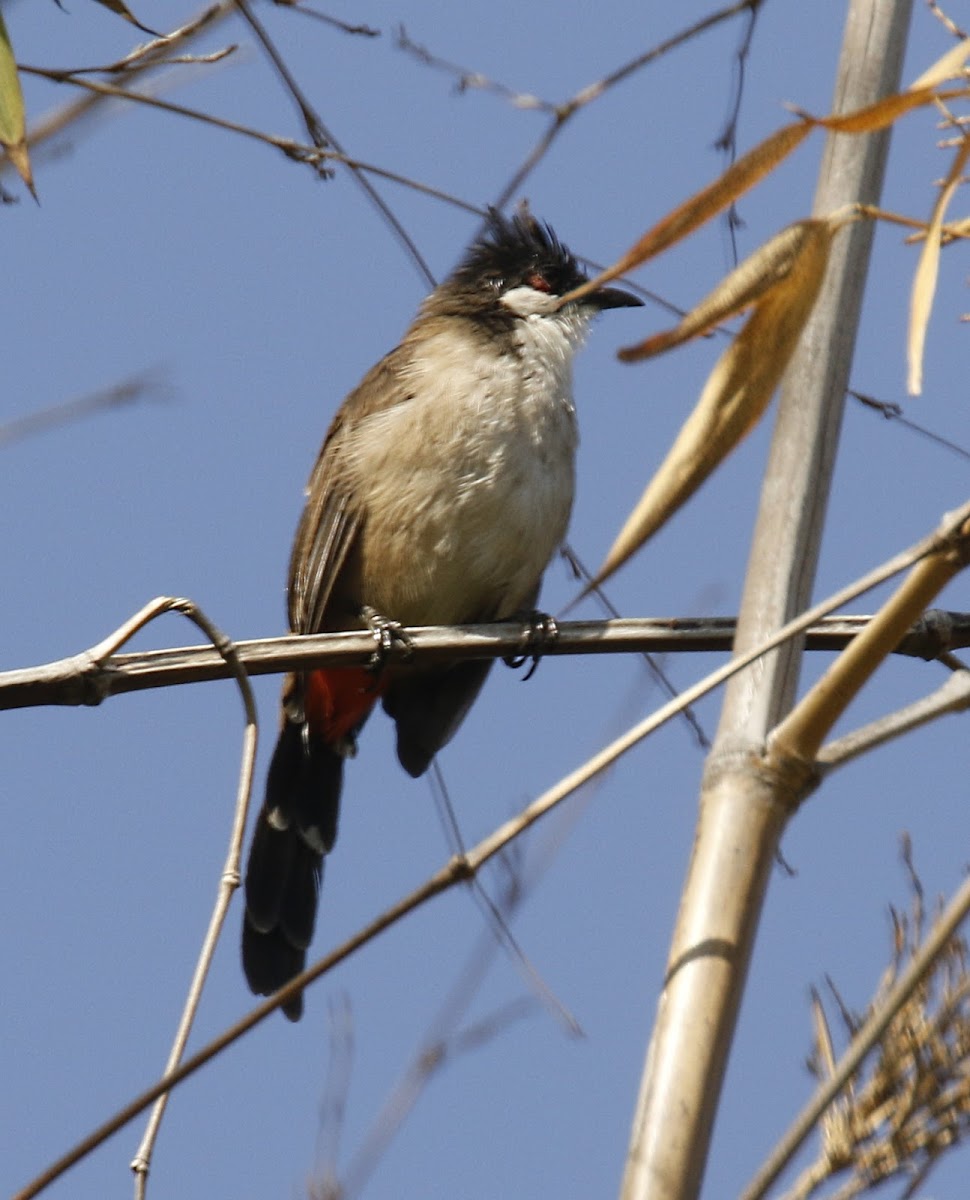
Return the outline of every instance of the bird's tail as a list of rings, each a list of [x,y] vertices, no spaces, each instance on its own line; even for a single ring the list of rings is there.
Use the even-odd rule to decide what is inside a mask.
[[[332,849],[337,833],[344,758],[353,752],[354,739],[381,692],[380,681],[364,669],[330,669],[288,679],[284,686],[282,726],[268,772],[264,802],[254,832],[245,878],[246,909],[242,944],[243,967],[250,989],[257,995],[270,995],[303,970],[314,928],[325,855]],[[282,1006],[287,1018],[298,1021],[303,1010],[302,994]]]

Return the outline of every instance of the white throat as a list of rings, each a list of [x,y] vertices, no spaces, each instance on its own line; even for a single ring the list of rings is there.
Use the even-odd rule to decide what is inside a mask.
[[[521,357],[526,392],[552,398],[572,411],[572,362],[574,354],[585,338],[591,314],[573,306],[555,312],[557,299],[524,287],[512,290],[503,297],[503,303],[522,317],[513,325],[512,336]],[[546,311],[536,311],[541,305]]]

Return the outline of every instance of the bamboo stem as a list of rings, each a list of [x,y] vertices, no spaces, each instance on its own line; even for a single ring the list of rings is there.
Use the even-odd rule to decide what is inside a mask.
[[[716,743],[708,762],[695,843],[672,945],[668,971],[641,1084],[621,1194],[624,1200],[693,1200],[699,1193],[729,1050],[770,869],[787,818],[814,783],[812,769],[764,771],[760,756],[769,731],[792,703],[802,645],[797,639],[737,675],[727,691]],[[872,236],[870,223],[858,222],[839,236],[816,308],[785,377],[776,428],[752,546],[735,647],[740,653],[806,605],[812,585]],[[863,107],[898,87],[912,0],[850,0],[832,111]],[[829,135],[813,211],[822,217],[847,203],[877,203],[888,149],[887,133],[855,139]]]

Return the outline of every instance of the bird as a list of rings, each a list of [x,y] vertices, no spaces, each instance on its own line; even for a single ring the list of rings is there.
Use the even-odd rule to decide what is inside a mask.
[[[400,627],[484,623],[534,613],[544,572],[564,539],[573,501],[577,431],[571,363],[594,315],[643,302],[620,288],[600,287],[560,307],[560,299],[588,278],[552,229],[525,210],[508,217],[494,211],[452,274],[428,295],[400,343],[376,364],[342,403],[329,428],[308,483],[290,560],[287,591],[289,626],[297,634],[371,628],[379,638]],[[426,666],[328,667],[287,675],[283,684],[279,733],[248,857],[242,944],[243,972],[254,995],[270,995],[303,970],[314,930],[324,864],[337,836],[344,764],[356,751],[357,736],[378,701],[396,725],[397,757],[408,775],[419,778],[456,732],[486,680],[492,661],[467,660]],[[281,1007],[289,1020],[300,1020],[304,997],[300,992]]]

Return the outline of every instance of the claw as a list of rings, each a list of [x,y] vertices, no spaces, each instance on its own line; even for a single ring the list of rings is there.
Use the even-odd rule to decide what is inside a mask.
[[[506,656],[503,660],[507,666],[516,669],[524,665],[527,661],[531,660],[531,664],[522,681],[527,681],[534,675],[546,646],[557,639],[559,631],[555,618],[549,614],[536,610],[532,610],[522,615],[527,622],[517,654]]]
[[[361,609],[360,615],[375,640],[375,646],[367,665],[368,669],[376,673],[384,668],[388,656],[395,642],[403,646],[406,659],[413,651],[413,644],[400,623],[387,618],[368,605],[364,605]]]

